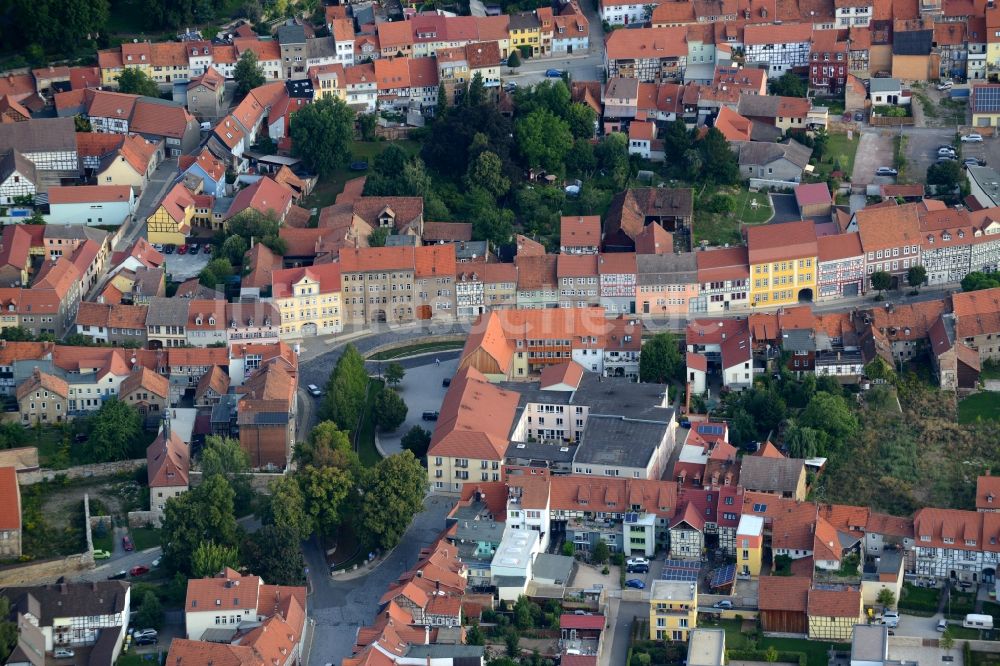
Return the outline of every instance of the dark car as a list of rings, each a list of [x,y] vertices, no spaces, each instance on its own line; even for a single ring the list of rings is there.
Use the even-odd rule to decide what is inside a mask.
[[[188,246],[188,253],[192,255],[194,255],[198,254],[199,249],[199,245],[197,243],[193,243]]]
[[[140,636],[134,639],[134,643],[137,645],[154,645],[158,644],[158,638],[154,636]]]
[[[552,68],[554,69],[547,69],[544,76],[551,78],[560,78],[564,73],[560,70]]]
[[[173,244],[167,244],[164,248],[164,253],[169,254],[173,254],[177,248],[177,246]]]
[[[636,564],[627,566],[627,573],[649,573],[649,566],[644,564]]]
[[[625,586],[629,588],[638,589],[645,589],[645,584],[642,580],[638,579],[630,579],[626,581]]]
[[[437,421],[439,417],[439,411],[424,411],[421,418],[425,421]]]
[[[451,378],[444,378],[442,381],[442,386],[446,388],[450,386],[451,382]]]
[[[122,539],[122,543],[124,550],[129,551],[134,551],[134,546],[129,536],[124,536]]]
[[[127,571],[123,570],[115,574],[108,576],[108,580],[119,580],[127,578]]]

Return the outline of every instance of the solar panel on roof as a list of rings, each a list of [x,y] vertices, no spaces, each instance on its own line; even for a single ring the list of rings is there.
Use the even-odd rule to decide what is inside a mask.
[[[706,424],[698,426],[698,432],[703,434],[716,435],[721,435],[724,433],[724,429],[721,425],[713,424]]]
[[[625,523],[637,523],[639,514],[637,513],[625,513]]]
[[[975,87],[974,92],[975,101],[974,104],[974,111],[979,112],[1000,112],[1000,87],[984,87]]]
[[[674,569],[664,569],[662,576],[662,580],[677,582],[693,582],[697,580],[698,576],[698,570]]]
[[[666,560],[664,564],[664,568],[679,569],[692,569],[697,570],[701,568],[701,563],[697,560],[673,560]]]
[[[736,567],[733,563],[719,568],[713,571],[710,584],[712,588],[721,587],[733,583],[736,577]]]

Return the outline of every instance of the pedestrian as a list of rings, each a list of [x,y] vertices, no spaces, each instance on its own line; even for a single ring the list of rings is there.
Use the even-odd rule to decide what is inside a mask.
[[[438,358],[435,359],[436,366],[440,366],[440,359]]]

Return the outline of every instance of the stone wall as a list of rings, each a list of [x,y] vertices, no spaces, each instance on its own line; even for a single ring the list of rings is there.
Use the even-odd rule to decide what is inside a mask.
[[[261,494],[268,494],[268,486],[272,480],[280,478],[285,475],[281,473],[254,472],[249,474],[251,478],[251,486],[254,492]],[[202,481],[203,476],[202,472],[193,470],[189,472],[189,479],[190,487],[197,487]]]
[[[152,524],[156,524],[157,517],[155,512],[148,510],[141,511],[136,511],[128,512],[127,517],[129,528],[142,528]]]
[[[36,447],[23,447],[0,451],[0,467],[13,466],[19,473],[23,473],[23,470],[33,470],[39,467],[38,451]]]
[[[52,481],[59,476],[71,479],[110,476],[122,473],[132,472],[146,465],[146,459],[135,459],[129,460],[76,466],[62,470],[40,469],[22,471],[18,473],[18,481],[20,486],[31,485],[44,481]]]
[[[37,584],[46,579],[53,579],[80,571],[92,569],[93,559],[89,554],[82,553],[62,558],[7,568],[0,568],[0,587]]]

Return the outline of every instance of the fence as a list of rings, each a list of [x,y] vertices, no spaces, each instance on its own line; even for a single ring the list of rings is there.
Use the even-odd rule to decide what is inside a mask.
[[[894,127],[911,126],[915,124],[915,121],[913,117],[891,117],[871,115],[869,119],[869,124],[874,127]]]
[[[788,189],[793,189],[797,187],[799,183],[792,181],[775,180],[758,178],[749,178],[749,186],[751,190],[770,190],[775,189],[779,190]]]

